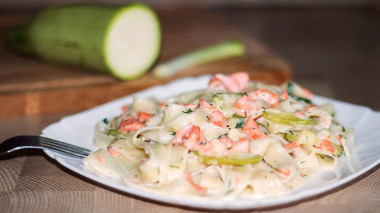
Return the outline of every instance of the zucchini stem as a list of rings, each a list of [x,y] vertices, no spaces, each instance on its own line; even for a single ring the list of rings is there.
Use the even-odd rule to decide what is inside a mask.
[[[244,45],[239,41],[226,41],[199,49],[183,55],[173,59],[165,63],[158,65],[153,71],[153,75],[157,78],[167,78],[172,76],[180,72],[185,69],[204,64],[215,61],[233,57],[238,57],[243,55],[245,51]]]

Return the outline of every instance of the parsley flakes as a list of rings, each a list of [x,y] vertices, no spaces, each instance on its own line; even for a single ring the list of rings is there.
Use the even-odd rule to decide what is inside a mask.
[[[193,110],[189,109],[187,111],[183,111],[183,113],[185,113],[189,114],[193,112]]]

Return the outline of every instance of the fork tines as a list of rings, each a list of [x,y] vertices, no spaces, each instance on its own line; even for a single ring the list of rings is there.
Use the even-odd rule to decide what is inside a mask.
[[[70,144],[59,141],[52,139],[43,137],[39,137],[39,142],[41,146],[59,151],[66,153],[70,153],[81,157],[85,157],[89,155],[92,152],[88,149],[87,149]]]

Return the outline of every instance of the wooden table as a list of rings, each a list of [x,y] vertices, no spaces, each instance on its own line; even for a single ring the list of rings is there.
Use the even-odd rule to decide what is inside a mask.
[[[108,76],[92,74],[85,70],[74,68],[64,68],[48,64],[39,60],[26,58],[16,55],[5,48],[3,43],[1,43],[0,76],[0,104],[4,105],[0,114],[0,140],[16,135],[27,134],[40,134],[42,129],[46,126],[69,114],[86,109],[114,98],[120,97],[156,84],[161,84],[167,81],[156,81],[148,75],[136,82],[119,82]],[[115,191],[88,180],[66,169],[48,157],[42,151],[35,150],[31,151],[22,151],[0,159],[0,212],[163,212],[195,212],[197,209],[187,209],[148,201]],[[239,69],[248,69],[252,75],[257,78],[276,83],[286,80],[290,77],[290,68],[282,59],[272,54],[263,45],[241,33],[223,21],[219,16],[209,12],[195,11],[171,11],[158,13],[163,24],[164,40],[163,50],[160,62],[195,47],[204,45],[213,41],[228,39],[232,36],[243,40],[248,46],[248,58],[228,60],[199,68],[188,70],[185,75],[213,72],[216,68],[222,72],[230,72]],[[358,179],[339,188],[316,197],[287,205],[266,209],[258,209],[273,212],[373,212],[380,207],[380,173],[377,167]],[[12,22],[17,23],[26,19],[30,15],[20,14],[6,14],[0,16],[2,23],[0,30],[2,37],[6,29]],[[48,104],[52,99],[61,104],[62,96],[67,96],[64,100],[73,103],[84,98],[83,94],[92,92],[98,94],[85,98],[86,103],[75,106],[67,107],[57,105],[53,106]],[[333,97],[329,87],[324,86],[319,82],[304,82],[314,91]],[[30,67],[38,68],[36,74],[38,78],[26,72],[34,71]],[[59,81],[62,77],[66,77],[67,81]],[[181,42],[185,36],[187,42]],[[55,74],[46,76],[48,72]],[[41,81],[41,76],[46,78]],[[30,111],[30,106],[35,107]],[[186,27],[182,26],[185,21]]]

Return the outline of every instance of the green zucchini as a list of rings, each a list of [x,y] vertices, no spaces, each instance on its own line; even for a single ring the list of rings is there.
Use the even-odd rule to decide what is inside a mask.
[[[242,156],[223,156],[219,157],[213,156],[200,155],[197,151],[193,152],[198,156],[202,163],[216,165],[240,165],[238,166],[249,164],[254,164],[259,162],[262,160],[262,156],[258,155]]]
[[[315,120],[309,119],[301,119],[290,113],[284,112],[276,112],[267,110],[263,112],[263,117],[273,122],[281,124],[296,126],[297,125],[307,125],[315,123]]]
[[[219,110],[233,110],[233,106],[235,102],[241,98],[244,94],[245,93],[220,93],[213,95],[210,100],[210,104],[214,106]]]
[[[340,157],[343,151],[343,146],[338,145],[331,143],[331,144],[334,148],[334,153],[333,153],[336,157]]]
[[[302,129],[304,130],[289,130],[286,136],[286,139],[289,141],[294,142],[298,142],[303,145],[307,145],[311,146],[316,144],[318,141],[318,136],[313,131],[306,129]]]
[[[131,80],[139,77],[149,70],[159,55],[161,43],[161,31],[159,21],[153,10],[146,6],[141,4],[131,4],[126,6],[99,6],[91,5],[58,7],[47,9],[37,14],[30,23],[16,26],[9,31],[7,41],[14,49],[27,54],[34,54],[48,61],[85,67],[103,71],[109,71],[116,77],[123,80]]]

